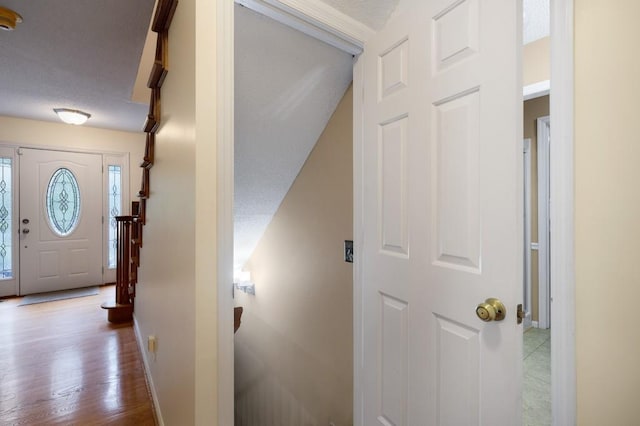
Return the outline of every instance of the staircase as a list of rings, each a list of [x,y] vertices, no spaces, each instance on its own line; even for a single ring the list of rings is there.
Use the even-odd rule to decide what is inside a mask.
[[[131,216],[117,216],[117,269],[115,302],[105,302],[100,306],[108,312],[108,321],[114,323],[127,322],[131,321],[134,307],[135,289],[137,282],[137,272],[140,265],[140,250],[143,245],[143,229],[146,219],[146,201],[150,195],[150,171],[154,163],[155,135],[160,124],[161,112],[160,108],[161,88],[168,71],[168,31],[179,0],[158,0],[151,28],[157,35],[155,60],[148,81],[147,85],[151,90],[151,95],[149,111],[143,130],[146,134],[145,154],[140,166],[143,170],[141,188],[138,194],[139,201],[132,202]]]

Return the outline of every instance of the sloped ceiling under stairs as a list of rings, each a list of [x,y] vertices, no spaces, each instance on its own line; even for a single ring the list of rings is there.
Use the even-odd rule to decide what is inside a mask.
[[[235,185],[234,217],[235,221],[235,267],[241,267],[252,252],[315,144],[352,79],[352,56],[241,6],[236,6],[235,39]]]

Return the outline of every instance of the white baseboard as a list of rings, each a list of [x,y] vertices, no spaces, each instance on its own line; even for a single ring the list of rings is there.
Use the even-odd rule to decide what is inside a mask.
[[[532,321],[532,327],[537,328],[539,328],[538,321]]]
[[[147,356],[146,345],[140,332],[137,320],[134,314],[134,332],[143,363],[144,372],[153,402],[153,406],[158,424],[158,426],[164,426],[163,418],[161,413],[160,406],[151,374]]]

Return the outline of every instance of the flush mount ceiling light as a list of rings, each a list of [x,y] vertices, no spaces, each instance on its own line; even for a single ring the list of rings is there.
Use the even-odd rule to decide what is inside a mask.
[[[54,111],[62,121],[68,124],[81,125],[85,123],[91,116],[90,114],[82,111],[64,108],[54,108]]]
[[[22,17],[17,13],[12,10],[5,8],[0,6],[0,29],[8,31],[11,31],[15,29],[17,23],[22,23]]]

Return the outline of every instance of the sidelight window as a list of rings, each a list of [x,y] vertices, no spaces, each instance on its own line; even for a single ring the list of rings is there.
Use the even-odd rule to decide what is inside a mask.
[[[12,259],[13,243],[12,220],[12,200],[13,194],[12,187],[12,158],[0,157],[0,279],[4,279],[13,278]]]
[[[120,165],[108,165],[108,208],[109,216],[108,239],[108,268],[112,269],[117,267],[117,227],[116,216],[122,215],[122,170]]]

